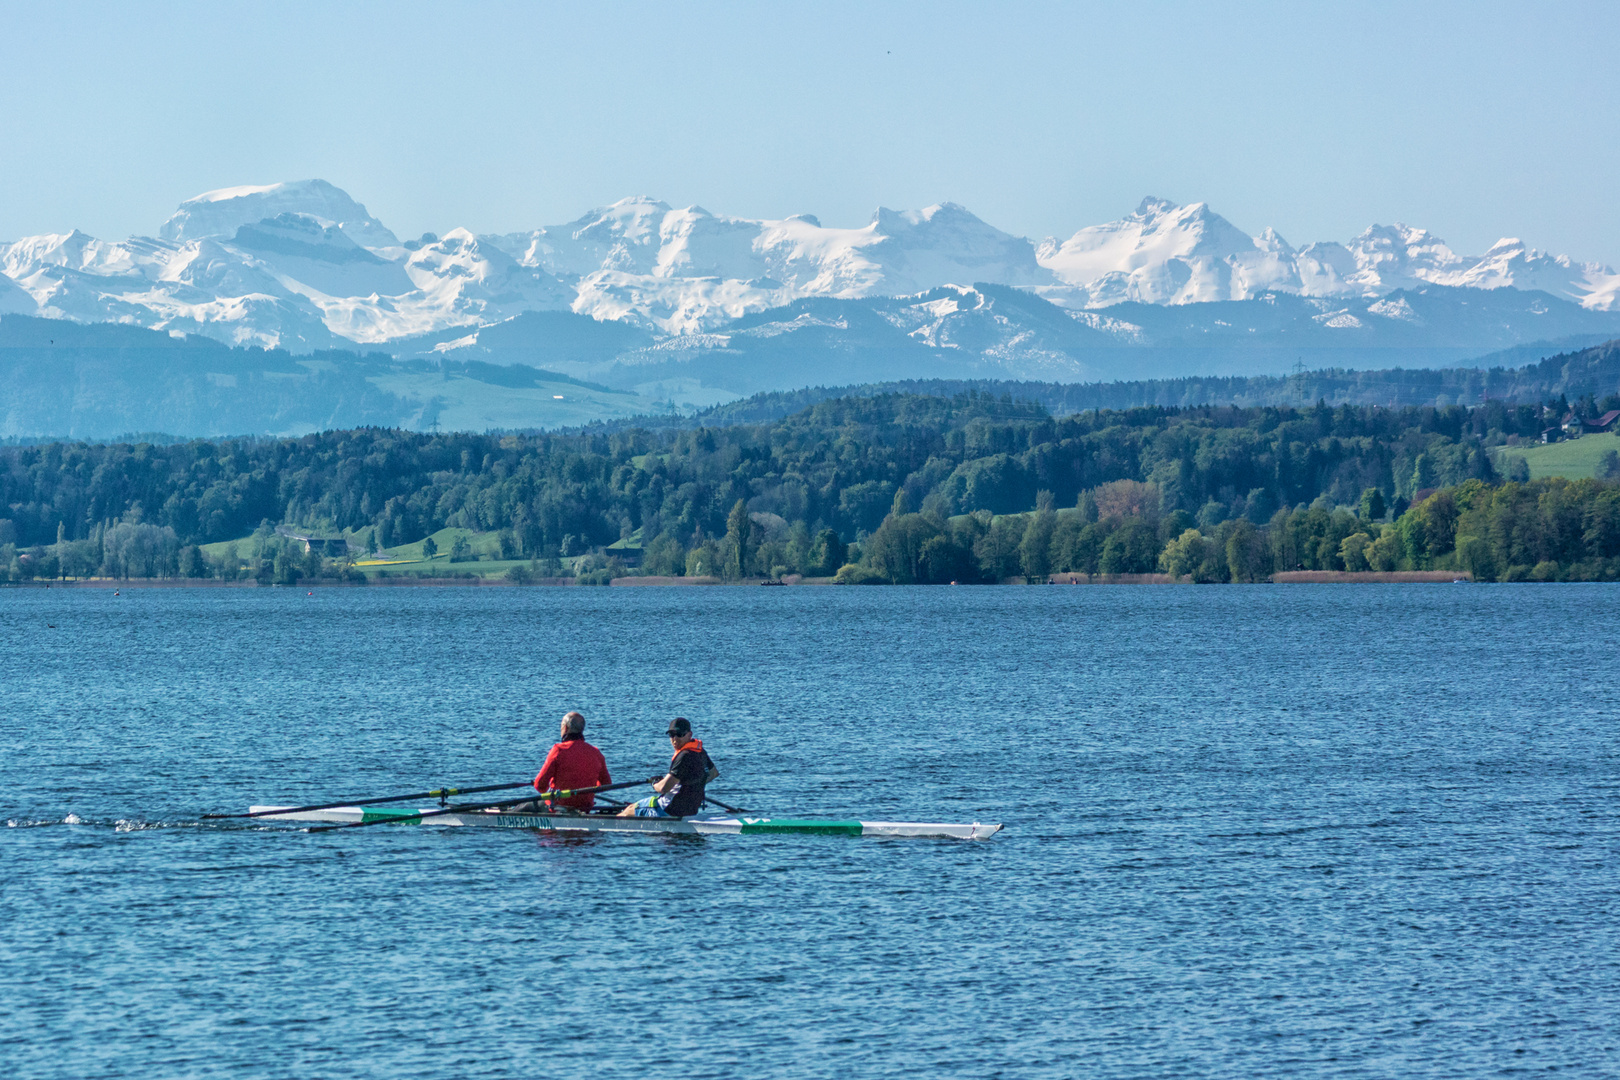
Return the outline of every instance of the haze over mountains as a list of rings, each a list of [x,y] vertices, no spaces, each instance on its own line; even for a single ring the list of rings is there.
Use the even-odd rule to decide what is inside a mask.
[[[153,236],[106,242],[75,231],[0,243],[0,321],[27,322],[0,336],[0,374],[17,388],[0,407],[0,436],[142,430],[182,433],[250,430],[209,426],[210,409],[237,425],[264,413],[264,431],[307,430],[351,414],[415,426],[549,427],[615,416],[700,408],[764,391],[916,379],[1024,379],[1075,382],[1276,374],[1299,368],[1384,369],[1467,365],[1488,354],[1508,367],[1620,337],[1620,274],[1503,240],[1482,256],[1459,256],[1433,235],[1404,225],[1373,226],[1352,240],[1293,247],[1270,230],[1252,238],[1200,203],[1182,207],[1150,197],[1124,218],[1037,243],[999,230],[952,202],[913,211],[878,210],[863,228],[828,228],[808,213],[775,220],[731,218],[642,198],[625,199],[564,224],[493,236],[460,229],[404,241],[333,184],[315,180],[213,191],[184,202]],[[185,336],[236,347],[173,351],[162,342]],[[114,406],[104,389],[112,385],[149,406]],[[72,320],[80,329],[58,335],[40,320]],[[502,376],[488,365],[525,365]]]

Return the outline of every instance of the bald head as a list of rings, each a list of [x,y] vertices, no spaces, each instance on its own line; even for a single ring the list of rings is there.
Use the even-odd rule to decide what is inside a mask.
[[[561,731],[563,738],[583,736],[585,728],[585,719],[582,713],[575,711],[569,711],[563,718],[561,724]]]

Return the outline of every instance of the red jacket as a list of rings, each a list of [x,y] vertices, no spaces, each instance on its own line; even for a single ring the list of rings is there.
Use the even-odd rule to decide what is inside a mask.
[[[534,787],[541,792],[548,790],[567,790],[608,784],[612,782],[603,756],[598,749],[576,736],[553,745],[539,773],[534,780]],[[594,795],[587,794],[562,800],[560,805],[579,810],[590,810],[594,805]]]

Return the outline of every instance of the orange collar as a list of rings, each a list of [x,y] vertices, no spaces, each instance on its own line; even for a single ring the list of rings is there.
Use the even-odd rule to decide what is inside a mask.
[[[677,747],[670,760],[672,761],[682,753],[688,750],[693,750],[699,752],[703,752],[703,746],[701,740],[693,738]]]

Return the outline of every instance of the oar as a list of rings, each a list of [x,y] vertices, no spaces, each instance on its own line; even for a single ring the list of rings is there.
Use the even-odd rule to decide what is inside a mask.
[[[352,800],[304,806],[280,810],[263,810],[255,812],[235,814],[203,814],[203,819],[253,818],[272,815],[297,813],[352,806],[363,806],[428,798],[446,799],[451,796],[521,788],[533,786],[531,781],[466,788],[447,787],[424,792],[359,800]]]
[[[746,810],[729,806],[710,796],[705,792],[704,801],[712,803],[722,809],[734,814],[740,814],[749,813]]]
[[[310,833],[362,827],[376,824],[410,822],[453,813],[468,813],[513,806],[533,801],[538,798],[550,801],[583,795],[653,783],[663,777],[659,776],[653,778],[585,788],[543,792],[537,796],[530,796],[493,803],[455,806],[421,813],[414,818],[406,817],[385,817],[367,821],[310,827]],[[280,814],[288,814],[294,811],[282,810]]]

